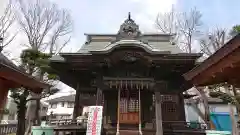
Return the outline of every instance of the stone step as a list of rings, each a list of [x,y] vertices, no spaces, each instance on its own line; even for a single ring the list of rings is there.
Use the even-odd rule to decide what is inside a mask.
[[[139,131],[137,130],[120,130],[119,133],[120,131],[120,135],[139,135]]]

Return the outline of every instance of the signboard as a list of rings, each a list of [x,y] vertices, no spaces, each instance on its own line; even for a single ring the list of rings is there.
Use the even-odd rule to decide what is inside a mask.
[[[90,106],[89,109],[88,119],[87,128],[86,135],[101,135],[102,118],[103,107],[101,106]]]

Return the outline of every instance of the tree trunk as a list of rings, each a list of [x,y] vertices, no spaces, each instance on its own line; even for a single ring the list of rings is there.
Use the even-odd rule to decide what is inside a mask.
[[[41,108],[40,107],[40,98],[37,98],[36,101],[36,106],[35,115],[35,119],[36,123],[35,121],[36,126],[40,126],[41,125],[41,121],[39,112]]]
[[[208,101],[208,98],[203,90],[204,89],[198,88],[196,88],[199,92],[201,96],[201,98],[203,102],[205,112],[204,115],[204,120],[206,124],[210,124],[210,127],[211,129],[215,129],[215,127],[213,123],[210,118],[210,113]]]
[[[73,120],[75,121],[79,114],[79,110],[80,102],[79,103],[80,97],[80,93],[81,95],[79,88],[79,83],[77,86],[75,97],[75,101],[73,113]]]
[[[204,117],[207,123],[208,122],[210,121],[210,112],[208,103],[208,99],[207,96],[206,96],[204,91],[203,90],[199,90],[199,91],[201,95],[204,107],[205,112],[204,116],[205,115]]]
[[[26,107],[26,101],[22,100],[21,100],[19,105],[18,108],[18,118],[17,131],[16,135],[24,135],[25,131],[25,124],[26,120],[25,122]]]

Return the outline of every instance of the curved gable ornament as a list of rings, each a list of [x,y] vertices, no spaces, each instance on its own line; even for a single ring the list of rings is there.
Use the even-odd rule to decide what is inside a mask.
[[[133,19],[131,19],[131,15],[129,11],[128,17],[120,27],[119,32],[118,30],[117,40],[126,39],[135,39],[141,35],[141,33],[139,29],[139,26],[137,25]]]
[[[114,43],[112,43],[108,45],[103,49],[94,51],[90,51],[93,53],[93,52],[97,53],[95,52],[102,53],[109,53],[113,51],[114,49],[122,47],[134,47],[141,48],[147,52],[150,53],[156,53],[160,51],[160,50],[155,49],[153,48],[149,45],[137,40],[122,40],[118,41]]]

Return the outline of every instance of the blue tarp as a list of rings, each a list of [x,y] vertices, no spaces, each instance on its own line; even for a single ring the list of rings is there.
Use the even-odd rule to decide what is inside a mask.
[[[229,113],[211,113],[210,117],[216,127],[216,130],[221,131],[232,131],[232,127],[231,120]],[[237,119],[237,114],[236,117]]]

